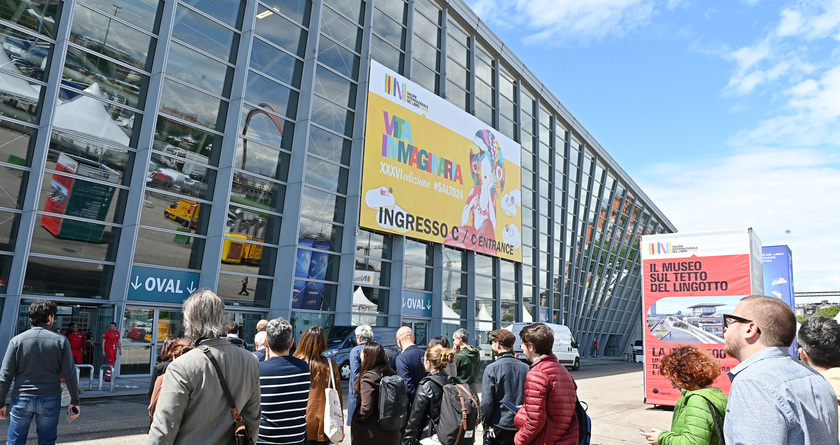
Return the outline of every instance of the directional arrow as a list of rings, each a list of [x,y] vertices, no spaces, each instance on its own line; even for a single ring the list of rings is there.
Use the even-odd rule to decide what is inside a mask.
[[[139,276],[135,276],[135,279],[133,283],[130,283],[132,287],[136,290],[142,285],[139,279]]]
[[[195,286],[193,281],[191,281],[190,284],[190,286],[185,289],[191,294],[196,290],[196,286]]]

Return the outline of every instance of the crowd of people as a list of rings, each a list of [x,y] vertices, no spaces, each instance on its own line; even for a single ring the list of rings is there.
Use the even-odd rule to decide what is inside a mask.
[[[374,340],[371,326],[356,327],[357,345],[350,354],[350,387],[346,405],[351,444],[398,445],[434,445],[454,443],[442,433],[442,425],[460,422],[459,444],[473,443],[476,431],[483,431],[484,445],[579,444],[580,434],[576,411],[577,385],[553,353],[554,332],[543,323],[533,323],[521,330],[522,357],[514,352],[515,335],[502,328],[487,335],[495,359],[481,372],[477,349],[471,346],[467,329],[457,329],[452,338],[436,337],[421,349],[410,327],[399,328],[395,340],[401,351],[391,363],[382,344]],[[337,439],[325,431],[336,426],[328,411],[330,402],[345,406],[339,385],[337,401],[327,395],[340,379],[338,363],[322,354],[328,349],[325,330],[317,325],[303,332],[296,348],[292,325],[282,317],[259,321],[252,352],[226,319],[224,301],[209,290],[199,290],[183,303],[184,338],[166,338],[149,388],[149,444],[232,443],[237,419],[257,444],[323,445]],[[779,299],[754,295],[741,300],[731,314],[724,314],[725,353],[741,362],[727,373],[732,385],[728,397],[714,385],[721,373],[720,363],[705,348],[689,345],[673,347],[661,361],[659,370],[681,394],[676,403],[670,428],[641,430],[643,441],[657,445],[777,444],[838,444],[838,412],[840,381],[840,325],[829,317],[810,317],[798,328],[792,309]],[[0,398],[12,394],[8,443],[25,443],[31,421],[35,420],[39,443],[55,443],[60,412],[60,381],[64,379],[72,397],[67,412],[72,420],[81,414],[70,339],[52,330],[57,304],[40,299],[28,307],[32,328],[12,338],[0,369]],[[471,421],[465,411],[454,418],[445,401],[455,387],[478,412]],[[404,402],[395,409],[399,424],[382,419],[395,413],[382,396],[395,388],[401,388]],[[797,358],[790,356],[788,348],[798,339]],[[6,406],[0,408],[0,418],[7,418]]]

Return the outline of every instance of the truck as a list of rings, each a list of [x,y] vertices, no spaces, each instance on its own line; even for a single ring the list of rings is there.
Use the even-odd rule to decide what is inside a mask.
[[[174,203],[164,210],[164,216],[179,223],[184,227],[188,227],[192,229],[196,228],[200,208],[200,204],[195,201],[183,198]]]

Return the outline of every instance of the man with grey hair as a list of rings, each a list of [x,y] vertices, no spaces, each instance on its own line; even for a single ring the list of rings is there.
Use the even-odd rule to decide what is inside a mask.
[[[255,351],[253,353],[258,359],[261,363],[263,361],[267,358],[266,339],[267,335],[264,329],[261,331],[257,332],[254,338],[254,347]]]
[[[373,340],[374,336],[371,326],[367,325],[360,325],[355,329],[356,345],[351,351],[349,355],[350,370],[349,375],[349,384],[350,392],[348,404],[347,426],[351,425],[353,413],[356,405],[355,380],[358,378],[361,367],[361,351],[364,343]]]
[[[813,316],[803,321],[798,332],[797,339],[799,346],[797,351],[801,361],[821,374],[832,386],[836,393],[840,394],[840,324],[832,318],[820,316]],[[840,403],[840,395],[838,395],[838,403]]]
[[[480,369],[480,358],[479,351],[475,348],[469,345],[469,333],[465,328],[460,328],[453,333],[453,347],[455,354],[455,361],[457,372],[457,376],[462,383],[468,384],[474,394],[478,394],[476,384]]]
[[[259,363],[250,352],[232,344],[225,336],[225,308],[223,300],[210,290],[205,289],[194,292],[183,304],[183,324],[186,335],[194,340],[197,347],[183,355],[169,365],[165,374],[160,395],[148,437],[148,444],[229,443],[233,437],[235,425],[230,406],[224,394],[217,371],[207,356],[205,350],[216,360],[235,402],[237,409],[254,434],[259,427],[260,405],[259,378]]]
[[[269,358],[259,364],[261,401],[261,414],[259,436],[259,443],[301,445],[306,443],[306,412],[310,389],[310,369],[306,362],[290,355],[289,350],[294,342],[291,323],[279,316],[268,323],[266,330],[266,339]]]

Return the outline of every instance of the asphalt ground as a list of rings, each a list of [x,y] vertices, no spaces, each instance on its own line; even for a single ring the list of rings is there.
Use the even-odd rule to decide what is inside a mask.
[[[592,420],[592,444],[645,444],[638,428],[669,428],[672,410],[643,404],[643,375],[642,364],[623,361],[612,358],[583,358],[580,370],[572,373],[578,386],[578,397],[589,405],[588,412]],[[138,445],[146,443],[149,422],[147,411],[149,378],[117,378],[113,393],[105,384],[100,392],[96,381],[93,390],[88,390],[87,378],[83,377],[81,384],[85,390],[81,402],[81,417],[69,424],[63,416],[59,424],[58,443],[67,444],[118,445]],[[8,420],[0,421],[0,441],[7,436]],[[35,426],[33,421],[27,444],[37,444]],[[342,382],[342,389],[347,395],[348,387],[347,382]],[[349,428],[343,444],[349,444]]]

